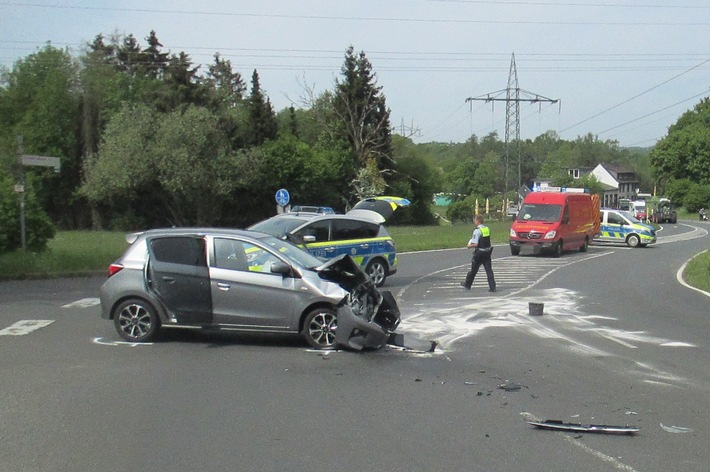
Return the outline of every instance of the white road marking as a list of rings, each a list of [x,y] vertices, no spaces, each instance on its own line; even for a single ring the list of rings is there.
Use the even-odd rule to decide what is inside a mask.
[[[92,340],[96,344],[108,346],[127,346],[131,347],[144,346],[150,346],[154,343],[138,343],[122,341],[104,341],[102,337],[97,337]]]
[[[98,298],[84,298],[79,300],[78,300],[68,304],[63,305],[62,308],[86,308],[99,305],[101,300]]]
[[[0,336],[7,335],[12,336],[16,336],[25,335],[30,333],[41,328],[51,324],[56,320],[21,320],[6,328],[0,330]]]

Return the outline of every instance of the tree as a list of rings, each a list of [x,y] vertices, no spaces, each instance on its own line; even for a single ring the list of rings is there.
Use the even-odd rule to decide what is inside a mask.
[[[19,194],[14,191],[14,181],[10,174],[0,168],[0,254],[21,248],[22,242],[20,220],[20,211]],[[47,243],[54,235],[54,228],[48,216],[42,209],[36,197],[33,186],[34,179],[30,177],[25,182],[25,241],[27,249],[33,251],[41,251],[45,249]]]
[[[658,180],[671,178],[676,179],[689,179],[694,182],[705,184],[710,184],[710,98],[703,98],[693,109],[683,114],[674,125],[670,127],[667,136],[660,140],[650,154],[649,158]]]
[[[203,85],[209,90],[209,94],[213,102],[212,106],[216,108],[221,108],[223,107],[228,109],[236,107],[241,104],[246,88],[240,73],[234,72],[230,61],[222,59],[219,53],[214,54],[214,62],[208,66],[206,76],[203,81]]]
[[[248,108],[249,112],[251,137],[248,143],[253,146],[257,146],[263,144],[267,140],[275,138],[278,130],[275,113],[268,98],[264,94],[260,87],[259,76],[255,68],[252,75],[251,92],[248,101]]]
[[[156,98],[156,104],[159,111],[168,112],[191,105],[203,106],[207,103],[205,89],[201,86],[198,74],[199,66],[194,67],[190,58],[185,52],[171,55],[165,74],[164,80],[157,85]]]
[[[158,39],[154,30],[151,30],[149,36],[145,38],[149,46],[139,53],[139,55],[144,74],[153,78],[162,78],[169,64],[169,54],[161,52],[162,45]]]
[[[235,186],[237,167],[236,158],[230,151],[227,138],[220,130],[217,117],[205,108],[192,106],[166,114],[157,113],[145,105],[127,106],[114,116],[107,126],[103,143],[98,154],[87,162],[85,169],[86,180],[82,189],[91,201],[97,203],[108,200],[113,204],[126,200],[133,204],[132,212],[142,216],[150,223],[177,225],[212,225],[217,223],[228,196]],[[143,205],[148,200],[151,205]]]
[[[23,136],[24,153],[59,157],[61,161],[61,173],[57,174],[46,168],[28,168],[27,173],[39,176],[35,184],[35,190],[41,206],[49,213],[54,220],[70,227],[84,212],[85,208],[74,197],[73,193],[80,180],[81,161],[77,143],[79,117],[78,82],[77,64],[67,52],[48,45],[18,62],[3,78],[0,99],[0,144],[6,153],[17,154],[17,136]]]
[[[357,167],[364,167],[373,159],[379,169],[386,171],[392,167],[392,149],[389,110],[386,106],[385,98],[377,81],[371,65],[363,51],[356,55],[351,45],[346,52],[344,63],[341,70],[343,77],[342,81],[336,79],[336,89],[333,98],[333,110],[339,119],[339,124],[352,149]]]
[[[395,213],[393,222],[397,224],[433,224],[435,220],[430,209],[434,193],[441,188],[441,173],[433,164],[431,160],[424,156],[414,145],[410,139],[399,136],[393,136],[393,153],[396,171],[390,184],[392,194],[406,198],[411,202],[410,206],[399,210]]]

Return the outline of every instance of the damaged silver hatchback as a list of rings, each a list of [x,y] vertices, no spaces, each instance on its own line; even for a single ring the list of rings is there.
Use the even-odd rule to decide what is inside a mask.
[[[154,339],[160,328],[172,327],[279,333],[300,333],[313,348],[332,349],[341,346],[357,350],[382,347],[387,343],[401,319],[395,300],[389,292],[380,292],[357,264],[346,254],[325,263],[286,241],[252,231],[199,228],[153,230],[126,235],[130,245],[123,256],[109,266],[109,278],[100,288],[101,318],[112,320],[119,335],[129,342],[144,342]]]

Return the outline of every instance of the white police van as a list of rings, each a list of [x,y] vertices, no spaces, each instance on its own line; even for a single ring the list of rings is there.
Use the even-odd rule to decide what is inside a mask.
[[[602,208],[600,212],[600,231],[593,240],[601,242],[624,243],[631,247],[644,247],[657,241],[656,232],[653,226],[646,224],[634,217],[631,213],[618,210]]]

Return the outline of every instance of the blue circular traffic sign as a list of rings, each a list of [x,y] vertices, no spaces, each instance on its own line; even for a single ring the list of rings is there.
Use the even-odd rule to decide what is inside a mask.
[[[285,206],[289,204],[290,198],[289,192],[285,189],[280,189],[276,192],[275,196],[276,202],[281,206]]]

